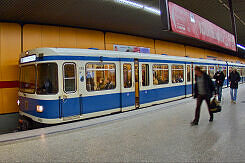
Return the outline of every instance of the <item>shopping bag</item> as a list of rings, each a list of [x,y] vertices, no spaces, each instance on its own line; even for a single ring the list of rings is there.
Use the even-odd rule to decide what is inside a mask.
[[[211,100],[210,107],[210,111],[213,113],[221,112],[221,106],[219,102],[217,101],[216,96],[212,98],[214,99]]]

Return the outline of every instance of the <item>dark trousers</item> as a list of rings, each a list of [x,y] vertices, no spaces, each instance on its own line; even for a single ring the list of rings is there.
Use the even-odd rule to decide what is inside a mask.
[[[218,101],[221,101],[222,95],[222,86],[217,86],[217,91],[218,97]]]
[[[197,123],[199,122],[200,114],[200,108],[203,101],[204,100],[206,101],[208,108],[208,112],[209,110],[210,117],[213,117],[213,113],[211,112],[210,111],[210,98],[206,96],[208,95],[198,95],[197,99],[197,103],[196,107],[195,116],[194,122],[198,122]]]

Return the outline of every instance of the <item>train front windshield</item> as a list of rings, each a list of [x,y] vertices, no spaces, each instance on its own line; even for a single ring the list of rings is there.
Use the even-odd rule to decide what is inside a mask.
[[[42,64],[23,66],[21,67],[20,84],[20,90],[21,92],[30,93],[34,94],[35,93],[43,95],[52,94],[56,94],[58,91],[58,67],[56,63],[40,63]]]

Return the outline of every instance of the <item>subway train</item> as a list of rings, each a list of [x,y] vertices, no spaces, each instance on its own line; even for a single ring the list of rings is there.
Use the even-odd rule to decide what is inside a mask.
[[[241,75],[241,82],[245,82],[245,65],[237,63],[229,63],[222,61],[184,57],[179,57],[164,55],[100,50],[61,48],[39,48],[27,51],[21,54],[19,66],[20,68],[20,86],[18,94],[19,100],[18,99],[20,117],[19,122],[21,130],[29,129],[34,123],[43,124],[55,124],[95,117],[118,112],[123,112],[166,102],[192,96],[195,75],[193,70],[195,66],[199,66],[212,77],[218,68],[221,66],[226,76],[224,87],[228,87],[228,82],[227,77],[231,67],[235,66]]]

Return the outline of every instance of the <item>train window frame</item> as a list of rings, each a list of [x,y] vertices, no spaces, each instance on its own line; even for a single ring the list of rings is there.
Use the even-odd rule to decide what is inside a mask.
[[[203,71],[203,67],[206,67],[207,68],[207,65],[203,65],[202,63],[202,65],[198,64],[194,64],[196,65],[193,65],[193,81],[196,81],[197,80],[196,76],[197,78],[195,71],[196,67],[199,67],[201,70],[202,71],[206,73],[207,73],[207,70],[206,68],[206,71]]]
[[[42,63],[38,63],[34,64],[36,65],[36,94],[39,95],[53,95],[58,94],[59,90],[59,66],[57,62],[40,62]],[[41,64],[56,64],[57,68],[57,91],[55,93],[51,93],[45,94],[39,93],[37,89],[38,89],[38,85],[37,87],[38,83],[38,65],[40,65]]]
[[[86,91],[91,93],[96,92],[111,91],[116,89],[117,87],[117,78],[116,80],[117,76],[117,67],[116,63],[110,62],[87,62],[85,65],[85,73],[86,75],[87,73],[87,65],[90,64],[103,65],[110,64],[114,65],[115,69],[115,84],[114,88],[110,89],[96,90],[90,90],[92,91],[87,90],[87,86],[86,88],[87,82],[87,76],[85,75],[85,89]]]
[[[191,75],[192,69],[191,65],[187,64],[189,65],[186,65],[186,82],[191,82]],[[188,66],[189,68],[189,74],[188,71]],[[189,75],[189,81],[188,78],[188,73]]]
[[[62,75],[63,79],[63,92],[67,94],[70,94],[78,92],[77,91],[77,67],[75,62],[64,62],[62,66],[62,71],[63,77]],[[64,69],[65,65],[69,65],[67,64],[73,64],[75,69],[74,71],[75,77],[74,75],[75,83],[75,90],[73,91],[66,91],[65,88],[65,82],[66,84],[65,79],[66,81],[65,77],[65,73]]]
[[[123,88],[129,89],[127,88],[132,88],[132,80],[133,76],[132,72],[133,70],[132,69],[133,67],[131,63],[123,63]],[[130,66],[131,74],[130,72],[131,76],[130,85],[127,87],[126,87],[125,80],[124,67],[125,65],[129,65]],[[126,82],[127,83],[128,83],[128,79]],[[127,76],[128,78],[128,73]]]
[[[207,68],[208,74],[211,78],[212,80],[215,73],[215,65],[209,65]],[[213,70],[213,73],[211,77],[210,70]],[[212,68],[214,69],[211,69]]]
[[[178,84],[186,82],[185,81],[184,74],[185,76],[185,66],[182,64],[172,64],[171,67],[171,83],[174,84]],[[180,71],[182,70],[183,71],[182,77],[181,81],[180,79],[178,80],[176,81],[178,82],[173,82],[173,74],[174,76],[173,72],[177,70],[173,69],[173,66],[182,66],[182,69],[181,68]]]
[[[18,81],[21,81],[21,68],[24,67],[33,66],[34,67],[35,79],[35,83],[34,86],[35,84],[34,92],[30,92],[22,91],[21,86],[20,84],[19,89],[19,91],[23,93],[34,94],[36,94],[37,82],[37,69],[36,64],[31,63],[33,64],[29,64],[21,66],[20,67],[20,74],[19,78],[20,80]]]
[[[169,69],[170,65],[166,63],[160,64],[162,63],[155,63],[153,64],[152,65],[152,73],[153,79],[152,77],[153,86],[166,85],[170,83],[170,80],[169,82],[170,79],[170,75],[169,77],[170,73],[170,67]],[[154,70],[154,66],[158,66],[156,65],[160,66],[158,65],[163,66],[167,66],[168,74],[167,75],[168,79],[167,81],[166,79],[167,83],[162,83],[158,84],[160,83],[155,84],[154,81],[154,76],[155,78],[154,74],[155,74]],[[158,78],[157,81],[158,83]],[[163,70],[165,70],[164,68]]]
[[[141,63],[141,79],[142,77],[141,82],[142,86],[145,87],[150,86],[150,65],[148,64],[143,63],[142,65]],[[146,66],[145,69],[147,73],[146,76],[146,80],[145,78],[146,81],[144,85],[143,82],[143,65]]]
[[[222,66],[222,70],[224,74],[225,78],[228,78],[229,74],[229,71],[228,71],[230,68],[226,66]],[[228,73],[228,74],[227,75],[227,73]]]
[[[198,66],[201,70],[203,72],[207,74],[208,74],[208,65],[198,65]],[[205,71],[204,72],[204,70],[205,70]]]
[[[238,67],[237,70],[242,78],[243,75],[242,68],[243,67]],[[241,80],[240,79],[240,81],[241,81]]]

